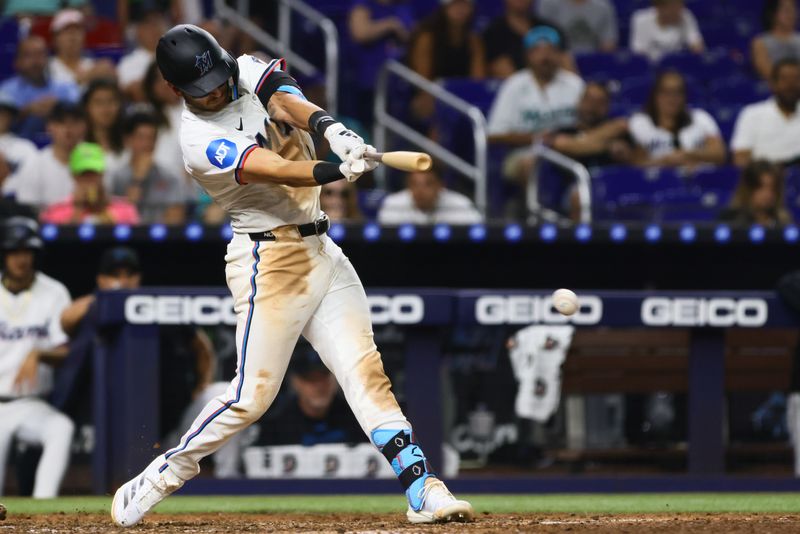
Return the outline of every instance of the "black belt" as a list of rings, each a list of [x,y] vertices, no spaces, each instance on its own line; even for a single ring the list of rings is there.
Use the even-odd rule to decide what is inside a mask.
[[[305,238],[310,236],[323,234],[327,232],[330,226],[330,222],[327,216],[320,218],[313,222],[305,224],[295,225],[301,237]],[[252,241],[274,241],[277,239],[275,235],[272,231],[265,231],[261,232],[256,232],[248,234]]]

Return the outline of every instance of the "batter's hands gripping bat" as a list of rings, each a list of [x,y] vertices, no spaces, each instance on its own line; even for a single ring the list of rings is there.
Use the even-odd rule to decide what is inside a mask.
[[[428,154],[419,152],[401,151],[396,151],[392,152],[366,152],[364,155],[365,158],[381,162],[390,167],[407,172],[424,171],[430,170],[432,166],[432,157]]]

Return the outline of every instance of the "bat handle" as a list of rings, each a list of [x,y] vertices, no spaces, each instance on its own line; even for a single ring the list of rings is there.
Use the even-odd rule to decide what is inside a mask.
[[[383,156],[383,153],[379,152],[374,152],[368,151],[364,153],[364,158],[376,161],[381,161]]]

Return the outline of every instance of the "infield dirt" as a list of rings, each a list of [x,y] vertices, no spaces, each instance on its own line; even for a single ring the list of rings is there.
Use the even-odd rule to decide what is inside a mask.
[[[176,533],[195,534],[218,533],[279,533],[283,532],[326,533],[378,533],[399,532],[404,534],[457,532],[509,534],[519,532],[554,533],[562,532],[625,533],[775,533],[800,533],[800,515],[762,514],[662,514],[636,515],[528,514],[483,514],[471,524],[410,525],[402,514],[385,515],[355,514],[199,514],[187,515],[153,514],[137,527],[125,530],[114,527],[107,515],[88,514],[16,515],[10,510],[8,519],[0,524],[0,533],[54,534],[59,533]]]

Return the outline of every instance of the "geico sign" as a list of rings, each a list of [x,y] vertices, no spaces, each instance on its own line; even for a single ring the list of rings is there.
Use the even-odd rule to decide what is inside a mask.
[[[764,325],[768,318],[768,305],[763,299],[751,298],[736,299],[728,298],[670,298],[653,297],[643,300],[641,310],[641,319],[644,324],[650,326],[701,326],[724,327],[736,326],[749,327],[759,327]]]
[[[478,298],[475,305],[475,316],[478,323],[485,325],[514,324],[560,324],[571,323],[577,325],[595,325],[601,321],[603,314],[603,302],[598,296],[584,295],[579,296],[580,308],[574,315],[568,317],[563,315],[552,307],[552,298],[548,296],[506,296],[490,295]]]
[[[373,324],[416,324],[421,322],[424,317],[424,302],[422,298],[416,295],[396,295],[392,296],[382,295],[371,295],[367,297],[370,309]]]
[[[163,296],[135,295],[127,298],[125,302],[125,319],[132,324],[194,324],[199,325],[236,324],[236,316],[233,310],[233,297],[202,296]]]

